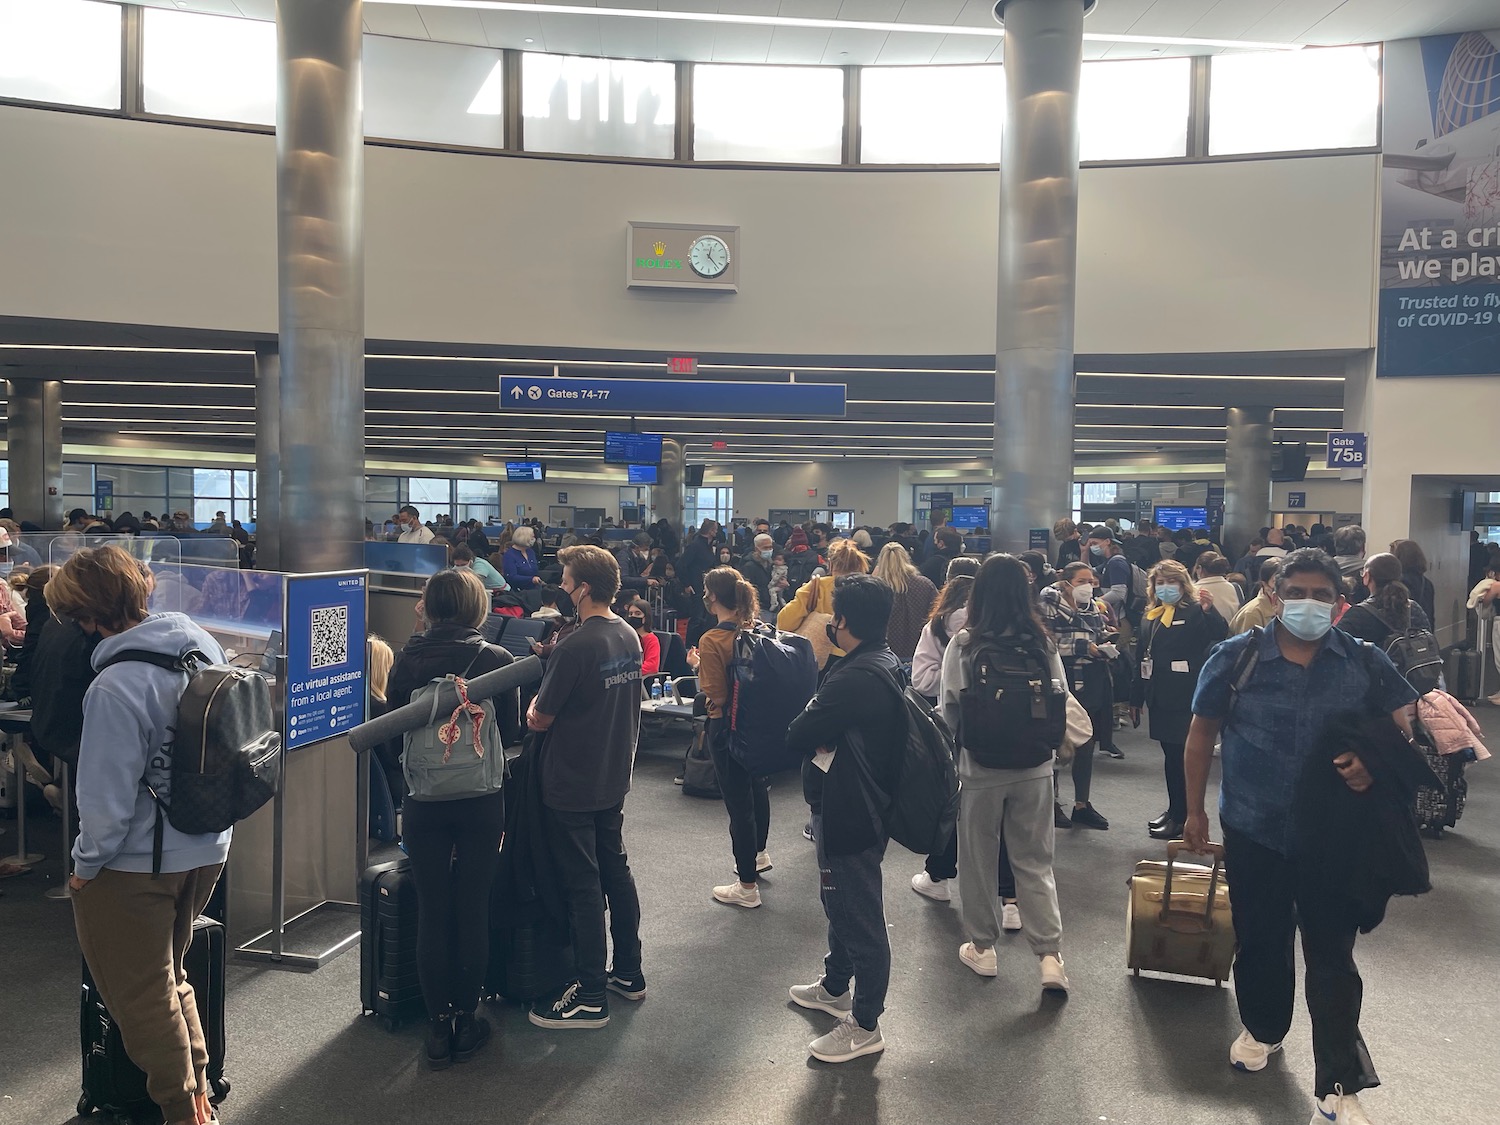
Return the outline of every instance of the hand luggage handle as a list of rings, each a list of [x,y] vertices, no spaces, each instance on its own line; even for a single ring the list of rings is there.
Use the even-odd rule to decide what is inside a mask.
[[[1205,930],[1212,928],[1212,916],[1220,880],[1225,848],[1221,843],[1208,843],[1205,853],[1191,852],[1184,841],[1172,841],[1167,846],[1168,857],[1163,886],[1163,900],[1160,921],[1165,924],[1171,916],[1201,923]],[[1201,917],[1194,911],[1171,910],[1171,893],[1174,863],[1181,852],[1192,854],[1211,854],[1214,860],[1204,911]]]

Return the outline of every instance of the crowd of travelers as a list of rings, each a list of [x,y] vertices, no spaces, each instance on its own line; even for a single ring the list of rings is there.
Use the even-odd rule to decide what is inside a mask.
[[[836,1064],[885,1049],[880,1023],[892,969],[882,881],[887,809],[903,772],[909,686],[951,730],[959,788],[958,825],[910,882],[928,900],[961,900],[959,962],[980,976],[997,976],[1001,932],[1022,932],[1045,994],[1069,992],[1053,855],[1059,829],[1111,829],[1094,803],[1095,751],[1122,758],[1112,732],[1144,717],[1163,758],[1164,810],[1143,827],[1151,838],[1207,848],[1209,766],[1221,758],[1220,824],[1239,950],[1234,969],[1242,1031],[1228,1052],[1235,1068],[1262,1071],[1289,1033],[1295,978],[1289,945],[1301,928],[1316,1069],[1314,1122],[1369,1123],[1357,1094],[1380,1083],[1359,1030],[1361,984],[1352,951],[1367,918],[1322,878],[1336,845],[1310,827],[1302,790],[1309,775],[1352,793],[1391,792],[1390,763],[1339,724],[1386,721],[1434,761],[1424,718],[1452,714],[1440,672],[1413,662],[1435,619],[1424,551],[1409,539],[1371,555],[1359,526],[1265,528],[1233,561],[1209,530],[1056,523],[1057,553],[977,554],[957,529],[863,528],[844,536],[825,524],[703,523],[683,541],[665,519],[610,550],[597,535],[544,554],[540,525],[427,524],[407,505],[390,532],[406,542],[448,541],[452,565],[426,580],[416,632],[398,651],[371,641],[377,709],[397,709],[436,676],[476,676],[512,662],[482,631],[495,611],[526,612],[549,628],[534,646],[546,668],[537,690],[493,701],[499,739],[512,749],[525,741],[540,792],[539,824],[572,940],[573,979],[529,1007],[534,1025],[595,1030],[608,1024],[610,995],[639,1003],[647,994],[640,934],[641,903],[625,845],[625,807],[641,726],[643,687],[664,665],[659,629],[686,640],[728,825],[735,880],[710,890],[717,903],[756,909],[771,865],[769,784],[731,753],[729,713],[740,637],[768,625],[806,638],[820,672],[809,700],[784,731],[801,771],[828,930],[821,973],[789,998],[837,1021],[808,1047],[813,1058]],[[231,833],[187,836],[156,817],[182,675],[120,654],[141,649],[174,658],[190,648],[222,661],[220,646],[185,614],[148,612],[151,571],[107,545],[79,550],[61,567],[25,568],[8,619],[42,747],[75,765],[79,824],[71,881],[79,939],[96,982],[169,1125],[211,1122],[202,1031],[182,964],[192,925],[223,869]],[[479,1009],[486,965],[493,881],[507,813],[499,791],[440,800],[410,789],[399,746],[377,752],[402,815],[401,834],[419,899],[418,965],[429,1022],[425,1059],[435,1070],[476,1056],[492,1034]],[[1077,704],[1087,721],[1065,765],[1061,741],[992,687],[1021,666],[1041,698]],[[1471,608],[1491,615],[1500,596],[1500,549],[1476,544]],[[1441,728],[1450,763],[1485,758],[1476,727]],[[1340,875],[1369,884],[1371,859],[1342,851]],[[110,940],[126,924],[142,941]]]

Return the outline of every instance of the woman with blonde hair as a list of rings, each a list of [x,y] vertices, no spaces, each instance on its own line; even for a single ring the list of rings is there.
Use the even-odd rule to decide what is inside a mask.
[[[372,719],[385,715],[391,708],[387,697],[388,683],[394,660],[394,653],[388,642],[378,635],[370,634],[367,639],[369,665],[370,715]],[[399,737],[377,745],[374,749],[375,758],[379,764],[390,794],[393,808],[400,810],[405,793],[405,785],[401,759],[403,739]]]
[[[502,574],[511,587],[519,591],[542,585],[542,579],[538,576],[539,562],[535,546],[535,531],[524,523],[513,531],[510,544],[505,550],[502,559]]]
[[[844,655],[826,638],[824,626],[832,622],[833,590],[837,578],[850,574],[862,574],[868,572],[869,558],[851,539],[837,539],[828,550],[828,560],[831,573],[804,583],[792,600],[781,609],[776,620],[777,628],[805,636],[811,641],[820,669],[831,655]]]
[[[1181,838],[1187,811],[1184,760],[1185,745],[1192,718],[1192,701],[1203,665],[1214,648],[1228,636],[1228,624],[1216,607],[1212,594],[1196,587],[1185,566],[1167,559],[1154,566],[1148,577],[1150,597],[1136,640],[1135,651],[1138,673],[1132,688],[1131,719],[1138,726],[1143,705],[1149,709],[1149,735],[1162,746],[1168,808],[1148,825],[1150,837],[1165,840]]]
[[[910,664],[923,630],[937,598],[937,587],[914,566],[906,550],[900,543],[885,544],[878,556],[874,576],[892,589],[894,597],[892,611],[887,628],[887,643],[903,664]]]

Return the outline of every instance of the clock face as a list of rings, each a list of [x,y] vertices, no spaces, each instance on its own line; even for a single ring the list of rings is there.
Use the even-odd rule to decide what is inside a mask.
[[[706,279],[718,278],[726,272],[730,263],[730,251],[728,245],[722,238],[712,235],[698,237],[691,245],[688,256],[688,262],[695,273]]]

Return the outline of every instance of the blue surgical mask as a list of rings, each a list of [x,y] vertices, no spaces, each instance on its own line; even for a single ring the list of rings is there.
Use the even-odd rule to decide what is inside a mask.
[[[765,549],[758,552],[760,556],[763,560],[769,560],[773,557],[773,551],[769,549]]]
[[[1156,585],[1155,590],[1156,599],[1160,603],[1166,605],[1176,605],[1182,597],[1182,591],[1177,585]]]
[[[1096,558],[1102,558],[1105,553],[1103,548],[1096,546],[1090,546],[1089,550],[1091,555]]]
[[[1332,626],[1333,605],[1312,599],[1299,599],[1283,601],[1280,616],[1282,623],[1295,637],[1305,641],[1315,641],[1321,639]]]

